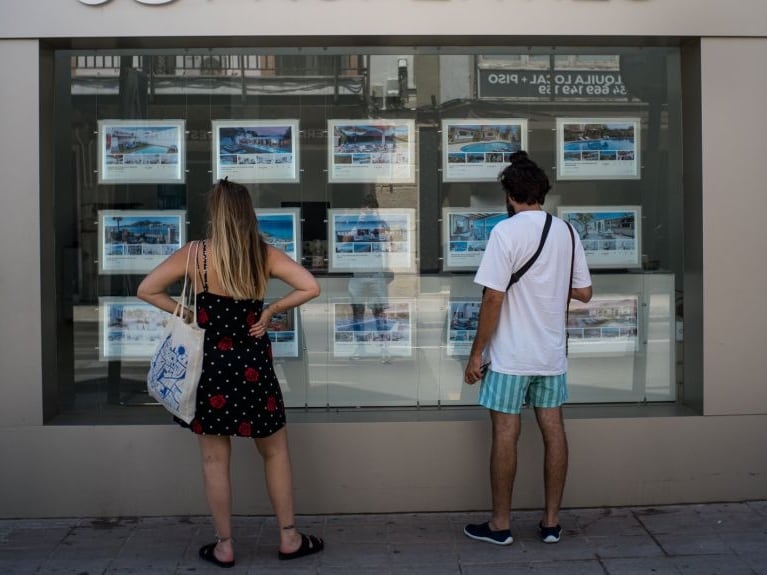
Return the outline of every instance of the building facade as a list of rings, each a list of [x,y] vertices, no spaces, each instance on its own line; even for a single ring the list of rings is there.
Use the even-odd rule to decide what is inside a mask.
[[[767,49],[767,6],[756,0],[733,6],[711,1],[609,0],[503,0],[428,0],[172,1],[6,0],[0,32],[2,155],[6,208],[0,212],[1,282],[0,452],[7,463],[0,475],[0,517],[204,513],[196,441],[147,398],[143,378],[164,317],[134,299],[141,277],[179,245],[205,233],[205,194],[215,179],[227,176],[249,186],[265,237],[317,275],[324,293],[301,309],[275,319],[270,335],[287,406],[298,510],[302,513],[468,510],[488,507],[489,421],[476,406],[477,389],[461,384],[463,365],[476,325],[479,291],[472,281],[489,229],[506,214],[496,176],[513,151],[525,148],[547,171],[554,185],[545,207],[572,222],[583,238],[594,280],[594,301],[570,311],[570,404],[565,408],[572,460],[564,503],[567,507],[755,499],[767,497],[767,461],[762,444],[767,434],[767,387],[762,376],[760,330],[767,317],[761,298],[767,279],[759,254],[767,239],[759,210],[767,207],[758,160]],[[534,507],[542,502],[542,450],[531,414],[524,414],[515,508]],[[249,442],[238,440],[233,476],[237,514],[268,512],[258,459]]]

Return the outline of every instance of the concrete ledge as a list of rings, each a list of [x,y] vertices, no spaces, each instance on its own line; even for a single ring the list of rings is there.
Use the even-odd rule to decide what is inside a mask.
[[[308,423],[293,422],[289,425],[298,512],[303,513],[362,513],[477,510],[489,508],[488,466],[489,424],[480,411],[476,420]],[[172,425],[149,426],[56,426],[0,429],[0,451],[4,456],[4,472],[0,477],[0,517],[26,517],[205,514],[196,442],[190,433]],[[571,450],[571,464],[564,504],[568,507],[614,506],[755,499],[767,499],[767,464],[761,443],[750,439],[767,436],[767,415],[707,417],[568,418],[567,427]],[[233,460],[234,511],[239,514],[266,514],[270,512],[263,484],[260,459],[249,441],[234,441]],[[519,456],[520,463],[514,497],[514,508],[539,508],[542,498],[542,446],[532,414],[525,414]]]

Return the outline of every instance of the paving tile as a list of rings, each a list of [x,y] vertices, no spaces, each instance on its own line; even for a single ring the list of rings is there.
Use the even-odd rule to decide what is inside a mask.
[[[746,505],[758,513],[766,517],[767,517],[767,500],[760,501],[752,501],[746,502]]]
[[[161,538],[153,538],[131,537],[115,557],[111,566],[112,570],[127,569],[142,569],[151,570],[164,569],[169,573],[173,573],[179,562],[191,553],[189,539]],[[194,553],[195,558],[197,552],[195,548]]]
[[[48,530],[61,528],[64,529],[68,529],[79,525],[87,519],[79,518],[50,518],[48,519],[17,519],[13,520],[16,524],[14,529],[25,530]]]
[[[658,557],[666,556],[663,550],[650,535],[645,534],[643,535],[616,535],[610,536],[606,535],[592,536],[586,537],[588,544],[597,556],[605,558],[621,558]]]
[[[233,568],[229,568],[224,571],[219,567],[204,561],[197,556],[195,551],[194,557],[185,557],[179,560],[174,571],[166,567],[165,573],[199,575],[227,573],[229,575],[243,575],[249,573],[253,567],[253,565],[247,554],[238,554],[236,557],[236,563]]]
[[[458,559],[453,543],[435,542],[422,542],[420,543],[392,543],[390,547],[391,549],[391,562],[393,566],[446,566],[457,565]]]
[[[107,530],[100,530],[89,527],[74,527],[51,553],[50,558],[54,560],[70,560],[80,558],[91,560],[110,559],[118,555],[120,551],[132,534],[132,529],[118,528]]]
[[[460,575],[464,573],[457,562],[451,565],[446,564],[430,566],[431,565],[422,565],[414,566],[398,565],[390,572],[394,575]]]
[[[46,575],[68,575],[99,574],[104,573],[110,568],[111,559],[108,558],[94,559],[86,557],[78,558],[56,559],[50,559],[41,565],[38,573]]]
[[[36,528],[31,529],[27,527],[16,529],[7,534],[0,547],[0,558],[4,558],[4,553],[12,553],[19,559],[46,557],[56,549],[64,538],[70,533],[71,527],[63,527],[55,526],[50,529]]]
[[[238,543],[236,549],[237,561],[244,560],[247,556],[247,560],[253,565],[269,566],[288,565],[288,563],[278,560],[279,542],[273,544],[265,545],[261,544],[253,546],[247,547]],[[301,562],[303,564],[316,564],[318,561],[315,556],[307,556],[306,560]]]
[[[119,567],[110,568],[103,573],[106,575],[166,575],[173,574],[177,572],[175,568],[161,567],[157,567],[149,565],[139,565],[135,566]],[[216,571],[201,570],[196,572],[196,575],[205,575],[208,573],[216,573]],[[234,570],[229,570],[228,573],[235,574],[238,572]],[[82,572],[75,575],[83,575]],[[216,569],[221,570],[217,567],[212,568]]]
[[[681,571],[674,562],[673,558],[664,557],[660,558],[629,558],[603,559],[601,562],[606,574],[607,575],[681,575]]]
[[[503,547],[470,540],[462,532],[464,524],[486,521],[489,512],[308,516],[297,516],[298,529],[323,536],[327,546],[323,553],[291,562],[277,560],[279,532],[273,516],[234,516],[237,565],[226,573],[279,575],[482,575],[505,574],[631,575],[635,573],[690,575],[767,575],[767,502],[755,501],[742,503],[566,510],[560,515],[565,535],[558,545],[545,545],[538,540],[539,509],[512,512],[513,546]],[[220,568],[203,562],[196,556],[199,546],[212,540],[213,532],[209,516],[135,517],[0,520],[0,575],[97,574],[122,575],[202,575],[221,572]]]
[[[671,556],[680,555],[712,555],[725,554],[731,552],[726,544],[719,535],[704,533],[700,534],[681,533],[677,534],[660,534],[656,535],[656,539],[666,553]]]
[[[248,575],[315,575],[322,572],[319,567],[304,568],[296,566],[292,566],[288,568],[282,567],[265,568],[258,566],[252,566],[247,572]]]
[[[340,544],[351,543],[379,543],[387,541],[388,524],[379,523],[345,524],[335,523],[326,525],[324,536],[327,541]]]
[[[604,575],[605,572],[601,563],[595,559],[594,560],[582,561],[552,562],[533,563],[531,566],[533,575],[561,575],[565,573],[568,575]]]
[[[232,518],[232,534],[236,541],[246,538],[254,538],[267,537],[271,538],[275,541],[279,541],[279,529],[275,520],[269,518],[257,516],[249,517],[242,516]],[[211,541],[215,536],[215,528],[210,520],[199,527],[199,533],[203,536],[207,536]]]
[[[322,558],[326,551],[297,559],[288,561],[283,561],[278,559],[278,542],[268,545],[259,545],[247,548],[239,542],[237,542],[236,555],[238,564],[247,562],[253,568],[269,570],[273,569],[285,572],[289,572],[293,569],[299,569],[302,574],[307,569],[312,569],[316,571]]]
[[[139,518],[138,522],[135,524],[135,528],[140,530],[151,529],[173,530],[176,526],[193,526],[197,527],[212,526],[212,520],[206,516],[164,516],[162,517],[145,517]],[[239,518],[235,516],[232,522],[236,524]]]
[[[464,537],[464,539],[455,543],[455,550],[459,561],[462,566],[480,564],[491,564],[504,563],[527,564],[532,560],[526,544],[515,540],[513,544],[508,546],[500,546],[474,540]]]
[[[767,530],[759,531],[746,531],[738,533],[724,533],[719,536],[726,546],[735,553],[741,556],[760,557],[767,559]]]
[[[349,543],[341,545],[328,545],[322,553],[317,554],[320,565],[325,566],[343,566],[376,567],[380,566],[389,567],[391,564],[391,556],[389,545],[385,543]]]
[[[717,532],[742,532],[743,530],[760,529],[767,530],[767,516],[760,513],[753,507],[745,503],[728,503],[724,504],[709,504],[700,506],[698,509],[699,514],[703,522],[709,522]]]
[[[391,516],[386,514],[342,514],[340,515],[327,516],[324,522],[328,525],[333,525],[338,523],[343,524],[353,524],[357,525],[370,523],[375,524],[385,524],[391,521]]]
[[[752,567],[735,555],[709,555],[705,556],[700,556],[678,557],[673,560],[683,575],[753,575],[754,572]]]
[[[574,510],[574,514],[576,522],[576,527],[586,535],[644,535],[648,532],[631,510],[626,508],[603,508],[595,509]]]
[[[497,563],[495,564],[480,564],[462,565],[461,571],[462,575],[531,575],[534,573],[533,568],[529,563]]]
[[[17,520],[7,520],[0,519],[0,548],[6,541],[10,533],[14,531],[16,527]]]
[[[767,575],[767,559],[761,558],[755,558],[745,557],[741,559],[753,570],[755,575]]]
[[[436,542],[451,543],[455,538],[455,530],[453,526],[443,515],[439,517],[430,517],[415,519],[408,521],[392,521],[387,524],[386,539],[392,543],[423,542]]]
[[[399,575],[403,572],[398,569],[391,570],[391,568],[382,566],[374,567],[359,567],[331,566],[320,566],[316,572],[320,575]],[[300,573],[315,573],[315,571],[307,571],[303,572],[295,572],[296,575]],[[291,570],[286,573],[294,575],[294,572]],[[284,575],[285,571],[281,570],[279,575]],[[274,575],[278,575],[275,570]]]
[[[716,521],[702,519],[697,506],[666,506],[635,509],[635,516],[648,531],[654,534],[703,533],[712,533],[716,531]]]
[[[38,571],[44,560],[43,558],[19,558],[7,557],[0,551],[0,573],[7,575],[34,575],[40,572]]]

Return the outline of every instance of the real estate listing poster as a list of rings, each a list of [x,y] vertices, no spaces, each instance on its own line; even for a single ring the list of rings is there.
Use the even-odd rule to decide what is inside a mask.
[[[98,125],[98,180],[99,184],[185,183],[185,120],[99,120]]]

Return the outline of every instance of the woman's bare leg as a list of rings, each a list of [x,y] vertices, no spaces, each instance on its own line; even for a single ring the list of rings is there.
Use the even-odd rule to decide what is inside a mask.
[[[294,526],[294,507],[291,465],[288,448],[287,429],[284,427],[268,437],[255,439],[256,446],[263,459],[267,491],[280,529],[280,551],[287,553],[293,552],[300,547],[301,538]]]
[[[201,452],[205,493],[211,513],[219,542],[214,551],[215,557],[221,561],[230,561],[234,559],[234,553],[232,545],[231,514],[231,494],[230,471],[231,447],[230,438],[226,436],[200,435],[199,440]]]

